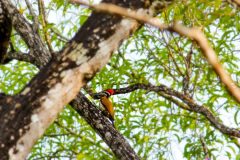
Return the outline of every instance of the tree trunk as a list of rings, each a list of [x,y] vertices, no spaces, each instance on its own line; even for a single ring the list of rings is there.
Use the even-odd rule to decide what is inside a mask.
[[[64,105],[68,104],[77,94],[82,86],[86,84],[108,61],[113,51],[118,48],[122,41],[125,39],[140,26],[136,21],[122,18],[118,16],[94,12],[80,29],[71,41],[67,43],[65,47],[60,52],[57,57],[53,57],[42,44],[41,40],[27,22],[21,25],[27,26],[23,31],[18,22],[24,22],[23,18],[9,1],[2,1],[0,3],[6,11],[5,13],[11,18],[15,29],[22,35],[30,49],[36,58],[36,64],[43,69],[38,73],[31,81],[18,95],[10,96],[1,95],[0,98],[0,146],[1,150],[0,155],[1,159],[25,159],[37,139],[42,135],[49,125],[53,122],[57,115],[62,109]],[[109,127],[106,131],[102,130],[99,134],[104,138],[106,142],[111,144],[113,150],[119,159],[139,159],[128,144],[122,149],[126,151],[121,153],[122,150],[115,148],[121,143],[122,137],[118,137],[113,144],[113,136],[116,132],[113,128]],[[114,0],[115,4],[133,9],[138,9],[148,7],[150,3],[139,1],[130,1]],[[78,105],[86,108],[87,99]],[[71,103],[76,105],[78,101],[85,97],[80,98]],[[51,59],[43,68],[42,66],[51,58]],[[95,123],[94,127],[98,128],[100,126]],[[34,36],[28,36],[31,32]],[[128,156],[122,156],[126,152]],[[113,2],[106,0],[103,2]],[[78,113],[84,113],[83,110]],[[29,33],[27,36],[25,33]]]

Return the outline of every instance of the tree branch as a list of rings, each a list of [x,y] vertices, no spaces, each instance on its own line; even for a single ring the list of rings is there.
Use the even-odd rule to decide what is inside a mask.
[[[0,2],[6,9],[8,13],[9,18],[11,19],[14,27],[17,32],[19,33],[26,43],[30,50],[32,50],[30,53],[32,54],[31,57],[36,57],[36,64],[40,69],[40,66],[43,66],[47,64],[51,58],[52,55],[50,53],[45,46],[41,39],[39,35],[34,29],[35,29],[19,12],[16,7],[12,4],[10,0],[5,0]]]
[[[69,104],[82,116],[101,137],[112,150],[117,158],[120,159],[127,159],[136,160],[140,159],[134,151],[129,144],[119,132],[115,129],[111,123],[108,118],[103,115],[100,110],[98,110],[96,106],[95,106],[80,92],[79,92],[76,99]]]
[[[6,56],[7,56],[4,62],[5,63],[9,62],[11,60],[16,59],[16,60],[28,62],[35,65],[37,64],[36,59],[37,58],[30,56],[34,54],[29,53],[25,53],[18,51],[11,51],[9,52],[8,52]]]
[[[131,92],[136,90],[141,89],[148,91],[152,91],[157,93],[164,94],[170,96],[172,96],[179,99],[187,105],[188,107],[180,105],[181,108],[184,109],[198,113],[202,114],[214,127],[224,134],[240,138],[240,130],[233,128],[231,128],[225,125],[215,116],[213,114],[206,106],[197,104],[192,98],[183,94],[168,87],[164,85],[155,86],[150,84],[142,84],[138,83],[140,84],[135,84],[127,87],[118,89],[114,89],[115,92],[113,93],[118,94],[123,94]],[[177,103],[175,100],[172,102],[178,105],[178,101]],[[171,100],[169,97],[168,99],[171,101]]]
[[[33,30],[34,32],[38,32],[39,24],[38,17],[35,13],[33,8],[30,2],[28,1],[30,0],[25,0],[25,2],[28,8],[29,12],[33,18]]]
[[[203,137],[203,136],[200,135],[200,140],[203,150],[205,156],[205,160],[210,160],[209,151],[207,147],[206,143]]]
[[[240,6],[240,0],[225,0],[228,1],[230,3],[231,3],[238,6],[239,8]]]
[[[240,88],[236,85],[227,72],[223,67],[218,59],[217,55],[213,49],[210,45],[206,37],[202,31],[200,29],[196,28],[188,28],[178,23],[175,23],[171,26],[162,23],[158,18],[154,18],[150,16],[143,12],[138,12],[121,7],[111,4],[102,3],[97,5],[92,5],[88,3],[86,3],[80,0],[70,0],[70,2],[80,4],[86,5],[98,11],[110,13],[131,18],[143,23],[147,23],[158,28],[162,30],[168,30],[174,32],[176,32],[183,36],[185,36],[195,41],[196,41],[210,65],[211,65],[216,73],[220,78],[222,82],[226,87],[230,94],[239,102],[240,102]]]

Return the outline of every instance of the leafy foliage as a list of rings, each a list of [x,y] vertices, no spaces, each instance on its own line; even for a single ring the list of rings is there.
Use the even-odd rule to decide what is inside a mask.
[[[212,69],[209,65],[196,44],[189,39],[181,37],[177,34],[159,30],[150,26],[145,25],[123,44],[113,56],[107,66],[88,84],[93,90],[100,91],[109,88],[118,88],[137,83],[151,83],[155,85],[164,84],[178,91],[191,95],[196,102],[206,106],[229,127],[239,127],[240,120],[239,115],[239,106],[227,92]],[[204,159],[203,147],[198,137],[203,136],[212,159],[239,159],[239,149],[235,140],[219,132],[201,115],[181,109],[175,104],[155,93],[138,90],[128,94],[113,96],[114,105],[116,110],[116,129],[125,136],[138,154],[144,159]],[[239,85],[239,47],[240,15],[239,10],[230,4],[221,0],[211,1],[196,1],[191,0],[178,2],[167,8],[158,16],[163,22],[170,23],[177,19],[187,26],[198,26],[204,31],[219,57],[221,62]],[[28,159],[84,159],[88,160],[95,159],[116,159],[110,150],[100,138],[70,106],[66,106],[64,110],[34,147]],[[66,43],[66,39],[70,39],[87,18],[91,11],[83,7],[73,6],[62,0],[55,0],[45,4],[46,11],[49,23],[46,28],[51,36],[51,43],[56,51],[60,50]],[[0,91],[12,94],[18,93],[21,89],[37,72],[37,68],[28,63],[13,61],[9,64],[0,66]],[[19,36],[14,33],[11,39],[16,50],[27,51],[26,46]],[[23,13],[31,22],[32,20],[27,9]],[[37,3],[31,4],[37,9]],[[41,27],[39,33],[44,34]],[[24,2],[20,6],[24,8]],[[97,101],[92,101],[98,105]]]

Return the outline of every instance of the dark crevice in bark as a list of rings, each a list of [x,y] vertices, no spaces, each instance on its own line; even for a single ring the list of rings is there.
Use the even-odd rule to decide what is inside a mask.
[[[4,63],[5,59],[6,59],[7,51],[8,47],[9,47],[11,31],[12,31],[12,23],[11,19],[7,16],[5,6],[4,8],[1,2],[0,3],[0,64]]]

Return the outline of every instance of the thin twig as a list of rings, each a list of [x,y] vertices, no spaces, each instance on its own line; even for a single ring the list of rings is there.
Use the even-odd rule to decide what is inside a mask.
[[[60,38],[61,38],[61,41],[65,42],[65,43],[69,41],[71,39],[69,39],[61,34],[57,29],[51,27],[50,30]]]
[[[168,51],[170,58],[171,58],[173,63],[175,67],[177,72],[183,77],[184,75],[176,61],[172,53],[170,46],[169,46],[167,41],[164,35],[163,34],[162,32],[163,41],[164,41],[166,45],[166,49],[167,48],[169,52]]]
[[[32,7],[31,2],[30,4],[29,0],[25,0],[25,2],[27,6],[29,11],[33,18],[33,29],[36,33],[38,31],[39,25],[38,17],[35,13],[33,8]]]
[[[47,23],[46,16],[44,2],[43,0],[38,0],[39,13],[41,16],[41,22],[43,29],[43,31],[46,43],[50,52],[53,53],[54,53],[51,43],[51,39],[49,35],[47,26],[48,22]]]
[[[205,158],[205,160],[210,160],[209,152],[205,141],[202,135],[200,135],[200,141],[204,152]]]
[[[240,102],[240,90],[238,86],[234,83],[230,76],[227,72],[223,67],[220,62],[215,52],[208,42],[207,38],[206,37],[202,31],[196,28],[189,28],[185,27],[182,25],[174,25],[172,29],[182,35],[186,36],[196,41],[200,48],[201,48],[202,52],[217,74],[222,82],[227,88],[230,94],[239,102]]]

